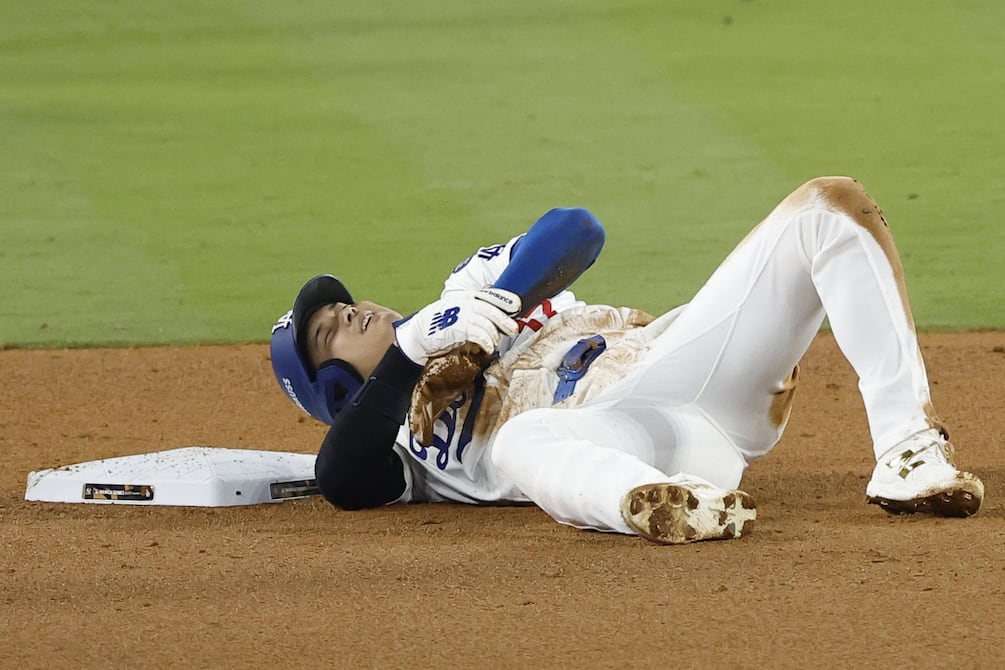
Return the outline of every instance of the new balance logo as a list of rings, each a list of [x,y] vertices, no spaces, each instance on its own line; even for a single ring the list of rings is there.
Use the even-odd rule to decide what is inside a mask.
[[[920,459],[913,462],[911,460],[917,453],[909,449],[901,453],[897,458],[893,459],[889,462],[892,467],[894,462],[899,459],[901,462],[897,474],[901,478],[906,479],[909,474],[916,468],[924,464],[926,462]]]
[[[431,335],[438,330],[443,330],[455,324],[458,320],[458,315],[460,311],[460,307],[452,307],[440,312],[436,313],[431,322],[427,335]]]

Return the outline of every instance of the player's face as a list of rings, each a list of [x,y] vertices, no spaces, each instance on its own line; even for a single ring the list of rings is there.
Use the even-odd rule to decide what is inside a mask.
[[[352,365],[365,380],[370,375],[387,350],[395,341],[393,322],[401,318],[400,314],[386,307],[365,301],[353,304],[337,303],[322,306],[309,318],[303,342],[314,369],[326,361],[336,358],[342,359]]]

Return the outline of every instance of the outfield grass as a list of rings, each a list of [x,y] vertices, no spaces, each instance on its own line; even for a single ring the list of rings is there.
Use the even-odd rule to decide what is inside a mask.
[[[924,2],[856,0],[828,4],[764,0],[627,2],[514,0],[505,2],[368,3],[255,1],[103,3],[41,1],[4,6],[0,23],[0,230],[0,345],[137,344],[172,342],[263,341],[303,280],[319,271],[336,271],[360,294],[408,311],[435,296],[444,273],[475,246],[507,239],[554,205],[590,207],[609,229],[608,246],[577,292],[586,299],[660,310],[686,300],[744,232],[797,184],[819,174],[850,174],[861,178],[884,207],[897,235],[919,326],[930,329],[1003,328],[1001,204],[1005,201],[1005,43],[1001,38],[1005,5],[993,2]]]

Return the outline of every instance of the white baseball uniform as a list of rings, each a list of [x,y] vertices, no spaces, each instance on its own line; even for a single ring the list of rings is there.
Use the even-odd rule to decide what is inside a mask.
[[[877,457],[918,430],[940,425],[932,409],[928,381],[908,303],[899,256],[879,208],[857,181],[840,176],[810,180],[785,199],[740,243],[691,301],[651,321],[635,310],[585,304],[566,290],[521,319],[521,332],[501,344],[498,361],[438,419],[433,446],[418,445],[405,425],[399,432],[395,448],[406,465],[405,501],[534,502],[559,522],[581,528],[631,533],[618,508],[625,493],[638,485],[667,481],[678,472],[699,476],[722,488],[736,488],[746,467],[777,444],[788,419],[800,361],[826,316],[839,346],[857,374]],[[505,267],[515,238],[504,245],[483,248],[447,278],[443,294],[490,285]],[[600,334],[607,345],[565,400],[554,405],[558,363],[578,341]]]

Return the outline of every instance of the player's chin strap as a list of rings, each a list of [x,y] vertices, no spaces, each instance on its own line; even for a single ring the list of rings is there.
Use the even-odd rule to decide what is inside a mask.
[[[600,334],[581,340],[567,352],[557,370],[559,381],[554,395],[553,404],[560,403],[572,395],[578,382],[586,373],[592,363],[606,348],[606,341]]]

